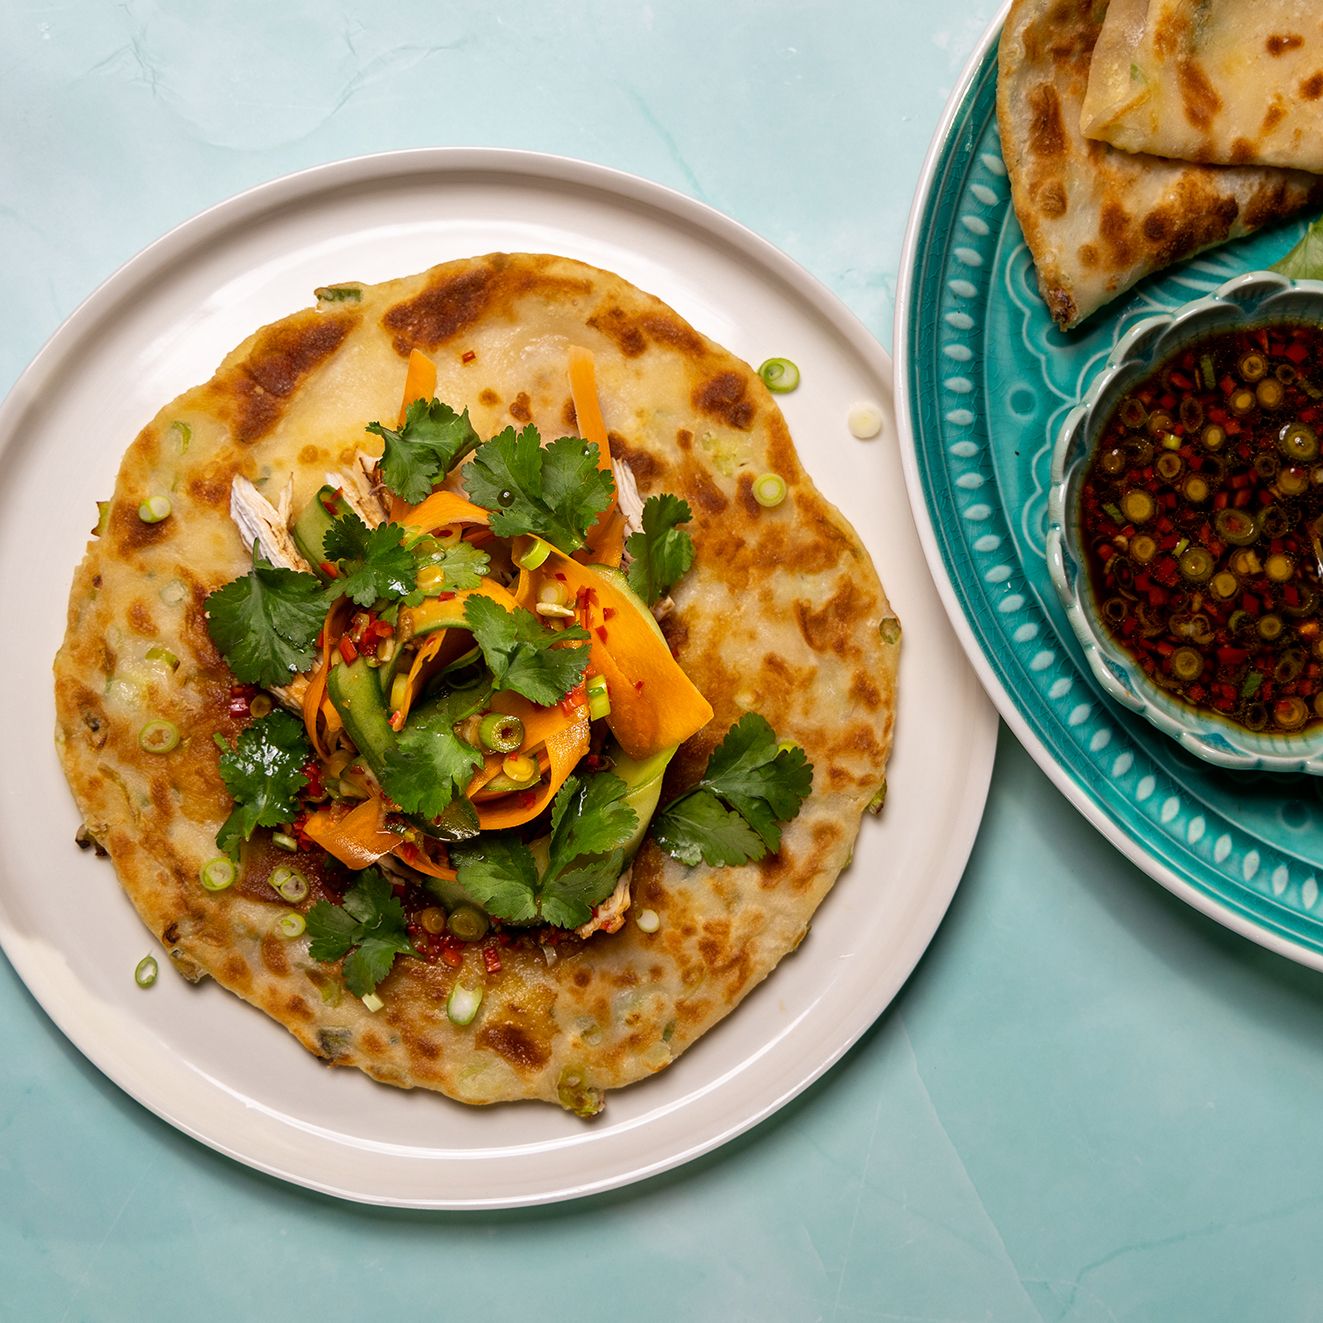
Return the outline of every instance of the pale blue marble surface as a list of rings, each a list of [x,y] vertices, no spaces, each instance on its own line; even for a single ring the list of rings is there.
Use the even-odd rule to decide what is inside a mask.
[[[68,1045],[0,960],[0,1317],[39,1320],[382,1317],[403,1307],[431,1316],[502,1318],[522,1306],[576,1318],[921,1320],[1304,1319],[1320,1315],[1323,1157],[1312,1133],[1323,1085],[1323,980],[1226,932],[1170,897],[1106,846],[1003,731],[987,820],[947,923],[896,1004],[838,1068],[769,1123],[693,1166],[624,1191],[546,1210],[480,1215],[414,1214],[343,1205],[252,1173],[177,1134],[113,1088]],[[888,345],[903,224],[924,152],[948,91],[994,10],[987,3],[627,2],[321,5],[9,2],[0,9],[0,228],[10,315],[0,341],[0,387],[7,387],[58,323],[99,280],[168,227],[237,190],[298,168],[363,152],[419,145],[515,145],[598,160],[670,185],[728,212],[779,245],[834,288]]]

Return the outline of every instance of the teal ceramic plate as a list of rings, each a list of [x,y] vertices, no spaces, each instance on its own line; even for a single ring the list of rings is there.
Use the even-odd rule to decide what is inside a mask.
[[[997,23],[985,39],[955,93],[933,143],[910,221],[897,300],[896,401],[911,499],[941,596],[970,658],[1003,717],[1068,798],[1121,850],[1159,882],[1220,922],[1296,960],[1323,969],[1323,779],[1306,776],[1220,769],[1202,762],[1102,693],[1085,662],[1048,577],[1045,549],[1051,454],[1062,423],[1120,338],[1140,320],[1206,294],[1234,274],[1271,263],[1297,240],[1303,222],[1215,250],[1151,278],[1067,336],[1056,330],[1037,292],[1033,267],[1011,206],[995,117]]]

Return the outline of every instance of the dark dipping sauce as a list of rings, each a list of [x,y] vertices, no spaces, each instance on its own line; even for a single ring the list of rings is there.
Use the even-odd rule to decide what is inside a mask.
[[[1109,418],[1082,484],[1079,508],[1080,538],[1096,603],[1106,629],[1156,686],[1194,707],[1221,715],[1250,730],[1273,734],[1323,724],[1323,454],[1323,326],[1288,323],[1227,330],[1190,343],[1129,392]]]

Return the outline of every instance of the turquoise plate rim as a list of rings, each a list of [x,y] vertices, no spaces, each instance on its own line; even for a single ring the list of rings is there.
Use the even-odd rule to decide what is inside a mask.
[[[995,74],[997,43],[1010,3],[993,20],[957,82],[929,148],[911,210],[900,264],[894,330],[897,418],[905,478],[920,538],[941,598],[959,640],[1000,715],[1041,769],[1106,839],[1148,875],[1196,909],[1259,944],[1304,965],[1323,970],[1323,921],[1296,911],[1249,885],[1250,878],[1285,875],[1272,842],[1246,835],[1234,823],[1209,832],[1200,813],[1184,841],[1164,830],[1166,806],[1179,800],[1180,788],[1158,759],[1146,764],[1146,750],[1119,718],[1120,709],[1103,696],[1079,655],[1067,646],[1054,649],[1056,670],[1036,675],[1024,661],[1009,628],[1056,631],[1028,584],[1017,552],[1007,578],[990,585],[980,574],[972,527],[986,538],[988,522],[1005,527],[994,466],[985,448],[965,445],[955,457],[928,369],[935,368],[941,331],[937,323],[945,269],[943,245],[956,220],[943,191],[952,179],[962,180],[992,114],[970,123],[981,95],[985,101]],[[1100,749],[1091,749],[1083,734],[1099,739],[1099,726],[1069,719],[1047,693],[1048,676],[1062,673],[1086,687],[1087,701],[1101,713],[1106,736]],[[1101,750],[1139,773],[1143,796],[1126,795],[1127,778],[1107,775]],[[970,490],[977,490],[989,518],[975,521],[967,514]],[[1303,885],[1317,896],[1319,882],[1311,875]],[[1007,612],[1007,596],[1019,605]]]

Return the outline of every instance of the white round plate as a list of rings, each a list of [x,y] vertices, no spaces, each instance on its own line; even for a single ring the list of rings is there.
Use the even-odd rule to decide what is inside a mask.
[[[5,481],[0,491],[0,610],[6,620],[0,694],[0,942],[23,980],[63,1032],[114,1082],[177,1128],[255,1168],[342,1197],[382,1204],[443,1208],[515,1206],[573,1197],[646,1177],[715,1148],[785,1104],[836,1061],[890,1002],[934,934],[962,873],[984,807],[994,750],[995,716],[953,636],[931,581],[907,503],[891,407],[891,365],[885,353],[835,297],[779,252],[731,220],[653,184],[579,162],[500,150],[425,150],[350,160],[260,186],[185,223],[129,262],[68,319],[18,382],[0,411]],[[54,753],[50,663],[62,637],[70,577],[126,446],[162,403],[210,376],[223,356],[257,327],[311,303],[314,287],[350,279],[375,282],[489,250],[551,251],[603,266],[661,297],[698,328],[752,363],[783,354],[800,364],[804,384],[782,404],[810,474],[855,524],[880,568],[905,630],[898,736],[884,815],[865,824],[854,862],[819,912],[810,937],[737,1011],[659,1076],[610,1096],[605,1114],[588,1124],[542,1103],[469,1109],[433,1094],[400,1091],[318,1064],[273,1023],[210,983],[191,988],[166,969],[150,991],[135,986],[133,967],[154,945],[120,891],[109,864],[74,849],[77,816]],[[874,399],[887,413],[882,438],[861,443],[847,431],[847,411],[859,399]]]

